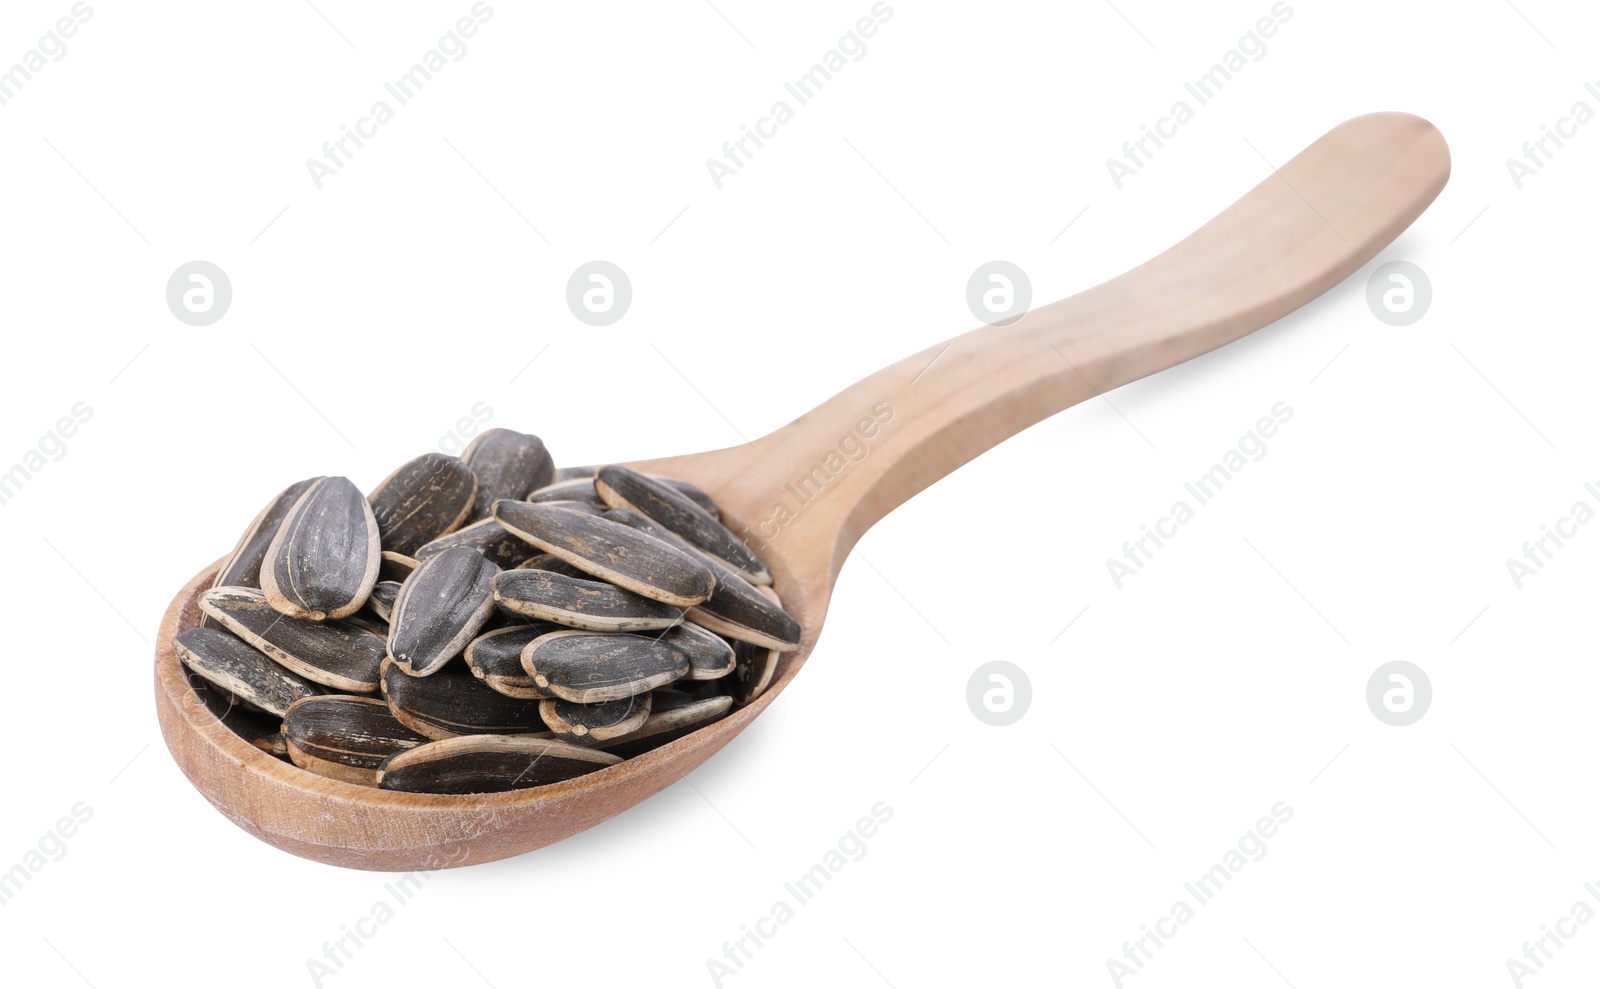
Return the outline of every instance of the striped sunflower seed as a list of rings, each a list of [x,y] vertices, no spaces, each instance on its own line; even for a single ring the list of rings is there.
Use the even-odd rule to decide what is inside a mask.
[[[588,501],[566,500],[552,500],[538,503],[553,508],[559,508],[587,515],[599,515],[604,511],[604,507]]]
[[[622,760],[608,753],[553,739],[538,739],[525,736],[489,736],[462,737],[428,743],[389,757],[378,771],[379,786],[384,789],[427,793],[460,794],[503,792],[565,781],[615,764]]]
[[[249,644],[218,629],[192,628],[178,634],[174,639],[177,655],[186,667],[239,700],[267,713],[282,717],[294,702],[321,693],[319,686],[284,669]]]
[[[576,501],[590,504],[597,508],[605,508],[604,503],[600,499],[594,485],[594,480],[592,476],[553,483],[529,492],[523,500],[534,503],[542,503],[552,501]]]
[[[592,481],[596,473],[596,468],[591,466],[560,468],[556,470],[550,483],[555,484],[576,480],[587,480]]]
[[[690,499],[666,483],[627,468],[613,465],[601,468],[595,482],[597,493],[611,508],[632,510],[647,517],[699,553],[737,572],[749,582],[756,585],[771,584],[771,576],[766,567],[732,531]]]
[[[522,652],[522,665],[536,686],[562,699],[589,704],[637,695],[685,676],[690,664],[683,654],[656,638],[626,633],[601,633],[581,631],[556,631],[533,639]]]
[[[470,670],[490,688],[509,697],[542,700],[552,696],[549,692],[538,688],[522,666],[521,653],[529,642],[548,632],[561,630],[561,626],[545,622],[514,625],[485,632],[467,645],[464,655]]]
[[[261,587],[272,606],[284,615],[316,621],[349,616],[362,607],[377,579],[380,560],[379,528],[369,503],[346,477],[323,477],[310,484],[289,511],[269,546],[261,568]]]
[[[675,545],[606,518],[584,515],[544,505],[506,500],[495,503],[495,518],[506,528],[533,545],[590,574],[648,598],[679,607],[693,606],[711,597],[715,580],[711,567],[715,565]]]
[[[386,652],[385,637],[346,620],[317,622],[285,617],[272,608],[263,591],[250,588],[226,587],[205,590],[199,597],[199,608],[232,633],[288,670],[304,678],[344,692],[371,693],[379,688],[378,668]]]
[[[368,608],[386,623],[390,622],[394,603],[403,585],[399,582],[387,580],[382,580],[375,585],[368,599]]]
[[[534,570],[543,570],[581,579],[589,579],[589,575],[583,571],[548,553],[538,552],[518,565],[515,569]],[[524,543],[525,548],[533,548]]]
[[[548,729],[538,714],[538,700],[512,698],[499,694],[471,675],[447,670],[422,679],[408,675],[392,661],[385,661],[382,673],[383,695],[392,713],[406,727],[429,738],[440,739],[471,734],[511,735],[544,733]]]
[[[420,565],[420,561],[413,557],[387,550],[381,553],[380,560],[379,580],[401,583]]]
[[[730,678],[735,700],[742,706],[759,697],[770,685],[775,675],[780,657],[779,651],[745,642],[735,642],[737,661],[734,676]]]
[[[485,518],[433,540],[416,550],[416,560],[423,561],[448,549],[460,546],[471,548],[502,569],[514,568],[528,557],[531,549],[523,540],[507,531],[492,518]]]
[[[553,461],[540,437],[503,428],[492,428],[472,438],[462,455],[462,461],[477,477],[479,486],[471,517],[480,521],[490,517],[494,500],[522,498],[530,492],[550,484],[556,474]]]
[[[491,583],[499,569],[471,548],[454,547],[424,561],[401,588],[392,608],[387,652],[397,666],[407,674],[418,677],[429,676],[453,658],[480,632],[495,610]]]
[[[799,647],[801,629],[797,621],[785,611],[772,587],[752,585],[736,573],[712,558],[701,556],[702,560],[714,574],[715,586],[710,599],[688,611],[687,619],[726,638],[744,641],[782,651],[791,651]],[[663,540],[673,538],[662,527],[636,512],[626,509],[608,509],[603,520],[617,523]]]
[[[289,707],[283,721],[281,734],[288,758],[297,766],[326,777],[360,785],[376,786],[378,768],[387,756],[428,742],[428,738],[408,729],[395,718],[385,702],[376,698],[344,695],[325,695],[301,699]]]
[[[647,693],[593,704],[583,704],[557,698],[541,701],[540,715],[556,737],[579,744],[597,744],[636,732],[645,724],[651,709],[652,693]]]
[[[259,588],[262,563],[274,537],[293,506],[310,486],[324,478],[316,477],[298,482],[285,489],[263,508],[240,538],[228,560],[223,564],[212,586],[242,586]]]
[[[410,556],[429,541],[453,531],[466,522],[472,511],[479,485],[473,471],[458,458],[437,452],[430,452],[408,461],[383,480],[368,497],[380,531],[383,548]]]
[[[659,475],[649,475],[655,480],[665,484],[692,501],[714,519],[720,521],[721,515],[720,510],[712,498],[703,490],[690,482],[681,479]]]
[[[675,607],[637,595],[609,584],[580,577],[570,577],[560,572],[519,569],[500,573],[493,578],[494,599],[502,610],[521,617],[592,631],[633,631],[669,628],[682,620],[682,612]]]
[[[690,680],[714,680],[722,677],[735,670],[736,658],[734,647],[724,638],[692,623],[685,622],[666,631],[660,638],[663,642],[683,655],[690,665],[686,678]]]
[[[675,689],[658,689],[652,693],[651,712],[641,727],[630,734],[603,742],[602,749],[625,758],[629,758],[673,741],[721,718],[731,709],[734,699],[727,695],[700,697]]]

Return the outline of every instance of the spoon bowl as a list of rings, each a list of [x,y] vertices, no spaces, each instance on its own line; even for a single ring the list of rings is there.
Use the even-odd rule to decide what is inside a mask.
[[[549,845],[622,812],[682,778],[727,744],[783,692],[816,646],[839,569],[862,534],[890,511],[953,470],[1025,428],[1082,401],[1222,346],[1294,311],[1359,269],[1419,217],[1449,179],[1449,155],[1444,139],[1428,121],[1400,112],[1355,117],[1330,131],[1191,236],[1137,268],[1070,298],[1031,311],[1003,326],[984,326],[876,372],[764,438],[738,447],[628,464],[635,469],[683,478],[711,493],[730,528],[745,537],[773,574],[773,586],[804,631],[800,649],[782,655],[773,681],[762,695],[718,721],[652,751],[566,782],[498,794],[440,795],[386,791],[323,778],[260,751],[219,721],[190,686],[172,644],[176,634],[199,623],[198,595],[210,586],[221,561],[200,572],[175,597],[158,632],[155,671],[158,716],[165,741],[184,774],[221,813],[254,836],[299,856],[346,867],[391,871],[433,870],[495,860]],[[854,459],[834,453],[849,435],[859,438]]]

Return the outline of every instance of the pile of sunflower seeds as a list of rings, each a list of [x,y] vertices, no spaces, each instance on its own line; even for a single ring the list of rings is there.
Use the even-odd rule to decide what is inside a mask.
[[[616,466],[557,470],[539,437],[493,428],[474,439],[460,458],[432,452],[408,461],[365,496],[345,477],[315,477],[289,486],[260,511],[199,601],[204,621],[175,637],[176,650],[198,695],[227,726],[259,748],[324,777],[386,789],[438,793],[500,792],[567,780],[666,744],[747,704],[770,685],[781,652],[798,648],[802,629],[784,610],[762,562],[721,521],[713,500],[692,484]]]

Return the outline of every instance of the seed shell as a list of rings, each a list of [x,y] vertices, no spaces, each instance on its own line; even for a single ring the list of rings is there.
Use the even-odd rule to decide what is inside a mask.
[[[393,605],[402,586],[400,582],[383,580],[378,582],[369,596],[368,603],[368,608],[386,623],[390,621]]]
[[[242,535],[228,560],[223,564],[212,586],[243,586],[259,588],[261,567],[271,543],[282,523],[294,505],[309,487],[323,478],[316,477],[297,482],[276,495],[261,511]]]
[[[564,781],[616,764],[621,759],[608,753],[553,739],[486,735],[455,738],[422,745],[390,757],[378,771],[380,788],[417,792],[459,794],[502,792]]]
[[[594,483],[600,498],[613,508],[633,510],[649,518],[699,553],[735,571],[752,584],[771,584],[771,576],[766,567],[738,537],[692,500],[666,483],[627,468],[613,465],[601,468]]]
[[[378,767],[391,754],[428,742],[428,738],[408,729],[395,718],[385,702],[377,698],[343,695],[325,695],[303,699],[290,706],[284,718],[282,733],[287,755],[295,765],[327,777],[361,785],[376,786]]]
[[[410,556],[387,550],[381,553],[380,563],[379,580],[401,583],[420,565],[419,560]]]
[[[682,654],[689,663],[688,680],[715,680],[735,670],[736,656],[734,648],[729,641],[710,631],[693,623],[685,622],[666,631],[661,638],[666,644]]]
[[[404,463],[380,483],[368,497],[382,536],[383,548],[411,556],[424,544],[461,526],[469,517],[477,495],[478,481],[472,470],[458,458],[437,452],[429,452]]]
[[[593,631],[633,631],[669,628],[682,620],[682,612],[675,607],[651,600],[606,583],[552,571],[519,569],[500,573],[493,580],[494,599],[502,610],[523,617]]]
[[[735,642],[737,661],[734,676],[729,678],[735,700],[742,706],[759,697],[768,687],[774,678],[780,657],[779,651],[745,642]]]
[[[648,598],[679,607],[689,607],[711,597],[715,581],[711,568],[714,564],[661,539],[606,518],[584,515],[540,504],[503,500],[495,504],[495,516],[501,524],[533,545],[601,579]]]
[[[521,653],[529,642],[548,632],[560,630],[561,626],[545,622],[509,626],[485,632],[466,646],[464,656],[471,672],[493,690],[510,697],[542,700],[552,696],[549,692],[538,688],[521,665]]]
[[[361,608],[377,579],[381,551],[378,525],[368,502],[346,477],[323,477],[310,484],[291,509],[270,544],[261,569],[261,586],[273,608],[285,615],[317,621],[346,617]]]
[[[387,653],[404,672],[420,678],[433,673],[459,653],[482,629],[495,609],[491,583],[499,568],[468,547],[454,547],[424,561],[402,586],[392,607]]]
[[[650,713],[652,693],[648,693],[592,704],[583,704],[557,698],[542,701],[540,705],[541,716],[556,737],[579,744],[596,744],[636,732],[644,725]]]
[[[511,698],[496,692],[470,674],[444,671],[422,679],[408,675],[392,661],[385,661],[382,674],[383,694],[392,713],[406,727],[429,738],[440,739],[469,734],[489,734],[510,735],[544,733],[547,727],[539,716],[537,700]]]
[[[591,504],[597,508],[605,508],[604,503],[600,499],[594,485],[594,476],[591,476],[556,482],[534,490],[527,494],[524,500],[534,503],[542,503],[552,501],[577,501]]]
[[[282,717],[293,702],[322,692],[317,685],[291,673],[239,638],[217,629],[191,628],[177,635],[174,640],[178,657],[190,670],[242,701],[270,714]]]
[[[674,689],[658,689],[652,693],[652,705],[650,715],[639,729],[627,735],[604,742],[601,748],[628,759],[677,739],[724,716],[733,706],[733,697],[725,695],[699,697]]]
[[[581,631],[560,631],[545,634],[531,641],[522,652],[522,665],[537,686],[565,700],[589,704],[637,695],[685,676],[690,664],[682,653],[654,637],[622,633],[601,633]]]
[[[505,498],[520,498],[532,491],[550,484],[555,472],[553,461],[543,442],[539,437],[503,428],[494,428],[481,433],[468,444],[462,455],[462,461],[477,477],[479,486],[472,513],[474,519],[483,520],[491,516],[493,502]]]
[[[263,591],[240,587],[222,587],[204,591],[199,598],[199,608],[241,639],[297,675],[343,692],[368,693],[379,689],[378,669],[386,650],[384,636],[348,621],[337,620],[320,622],[285,617],[271,607]]]
[[[448,549],[462,545],[474,549],[501,569],[510,569],[527,559],[532,548],[523,540],[507,531],[492,518],[484,518],[460,529],[434,539],[417,550],[416,560],[423,561]]]

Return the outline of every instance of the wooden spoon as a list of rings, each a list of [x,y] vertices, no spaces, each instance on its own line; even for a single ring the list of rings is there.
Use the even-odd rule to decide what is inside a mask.
[[[796,675],[818,639],[837,573],[860,536],[887,513],[941,477],[1026,427],[1079,402],[1219,347],[1286,315],[1356,271],[1416,219],[1442,189],[1450,171],[1446,141],[1429,122],[1403,113],[1381,113],[1356,118],[1333,129],[1190,237],[1142,266],[1070,298],[1033,311],[1008,326],[980,328],[883,369],[754,444],[629,465],[686,479],[711,492],[735,530],[746,534],[774,575],[774,588],[805,630],[802,648],[785,655],[768,692],[724,719],[660,748],[568,782],[502,794],[445,797],[384,791],[323,778],[271,757],[219,723],[187,684],[173,649],[174,635],[200,622],[196,599],[218,569],[211,565],[180,591],[163,620],[156,651],[156,690],[162,734],[183,772],[222,813],[252,835],[298,855],[351,868],[405,871],[480,863],[536,849],[595,825],[674,783],[728,743],[772,702]],[[877,414],[868,457],[814,472],[844,435]],[[802,506],[789,486],[810,492]]]

